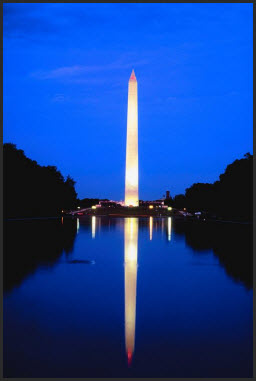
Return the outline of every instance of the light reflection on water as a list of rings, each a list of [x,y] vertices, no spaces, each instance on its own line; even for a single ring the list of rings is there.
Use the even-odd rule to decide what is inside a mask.
[[[168,217],[168,241],[171,241],[171,224],[172,222],[171,217]]]
[[[250,377],[252,370],[252,347],[250,343],[252,335],[252,282],[250,276],[250,258],[248,251],[249,236],[247,227],[201,224],[187,224],[168,218],[104,218],[92,216],[69,221],[62,217],[58,222],[11,223],[9,229],[7,267],[9,276],[5,280],[4,319],[5,376],[12,377],[206,377]],[[23,335],[32,321],[33,327],[25,341]],[[22,357],[16,357],[19,346],[22,353]]]
[[[92,237],[94,240],[96,233],[96,217],[94,216],[92,216]]]
[[[153,234],[153,218],[151,215],[149,218],[149,228],[150,236],[150,240],[152,240]]]
[[[131,365],[134,350],[135,342],[135,332],[136,310],[136,297],[137,275],[137,261],[138,239],[138,218],[126,218],[125,221],[125,335],[126,349],[128,364]]]

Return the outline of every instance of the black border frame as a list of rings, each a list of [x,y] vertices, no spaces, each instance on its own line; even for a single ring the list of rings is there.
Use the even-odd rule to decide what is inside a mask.
[[[256,228],[254,223],[256,216],[256,192],[254,192],[253,203],[253,310],[254,314],[253,319],[253,378],[200,378],[200,380],[210,380],[208,381],[221,380],[225,381],[228,380],[256,380],[256,310],[256,295],[255,291],[256,281],[255,277],[256,273],[255,248],[256,250]],[[0,162],[1,167],[0,176],[0,182],[1,186],[0,193],[0,211],[1,215],[0,224],[1,232],[3,232],[3,100],[1,103],[1,121],[2,128],[1,139]],[[0,308],[1,318],[0,322],[1,334],[0,359],[0,380],[4,380],[8,378],[3,378],[3,266],[0,266],[0,276],[2,280],[0,285],[1,303]],[[253,4],[253,20],[255,20],[256,11],[256,7],[253,1],[221,1],[216,0],[214,1],[186,1],[183,3],[249,3]],[[148,378],[74,378],[74,380],[92,380],[96,381],[105,380],[114,380],[118,379],[127,381],[130,380],[147,380]],[[256,139],[254,133],[253,140],[253,188],[256,189],[256,160],[255,155]],[[10,1],[6,0],[4,3],[71,3],[71,1]],[[1,67],[2,69],[1,84],[2,96],[3,94],[3,30],[2,28],[1,51]],[[0,241],[0,263],[3,264],[3,245],[4,235],[2,234],[2,238]],[[182,381],[197,380],[197,378],[159,378],[165,380],[173,380]],[[21,378],[24,380],[41,380],[39,381],[48,380],[56,381],[56,378]],[[3,27],[3,3],[0,4],[0,8],[1,18]],[[177,3],[177,1],[157,1],[157,3]],[[254,39],[256,34],[256,28],[254,23],[253,28],[253,33]],[[256,109],[256,101],[254,96],[253,103],[253,109]],[[149,2],[138,1],[130,2],[125,3],[147,3]],[[255,91],[255,77],[254,75],[253,88],[253,94]],[[20,380],[20,378],[11,378],[12,381]],[[120,3],[120,1],[111,1],[111,3]],[[104,1],[92,2],[95,3],[105,3]],[[254,62],[255,60],[255,49],[253,54]],[[81,3],[90,3],[85,1],[81,1]],[[73,378],[64,378],[69,380],[73,380]],[[150,378],[152,380],[159,380],[156,378]],[[80,3],[78,0],[72,3]],[[255,127],[255,121],[252,126]]]

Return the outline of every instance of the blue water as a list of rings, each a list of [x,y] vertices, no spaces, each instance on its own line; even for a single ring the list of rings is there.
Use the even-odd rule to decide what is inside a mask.
[[[4,306],[4,377],[252,377],[252,336],[253,314],[252,296],[250,232],[248,227],[193,223],[176,222],[167,218],[141,219],[132,222],[132,229],[136,228],[137,234],[124,228],[129,219],[101,217],[83,217],[79,220],[35,221],[10,221],[7,225],[5,281]],[[138,261],[132,265],[133,276],[137,276],[136,291],[126,303],[128,309],[132,299],[136,303],[135,328],[130,328],[129,335],[135,339],[131,364],[128,365],[126,345],[128,340],[125,334],[125,270],[128,262],[125,253],[131,256],[136,252]],[[84,263],[72,263],[73,260],[88,261]],[[134,282],[133,278],[128,278],[128,283]]]

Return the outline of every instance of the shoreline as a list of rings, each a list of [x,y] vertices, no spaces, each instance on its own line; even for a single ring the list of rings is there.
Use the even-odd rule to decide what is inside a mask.
[[[252,225],[253,221],[234,221],[230,220],[208,219],[204,219],[190,218],[172,215],[145,215],[147,214],[135,215],[121,214],[115,213],[117,214],[103,214],[99,215],[93,214],[89,214],[80,216],[74,215],[75,216],[70,215],[42,217],[25,217],[9,218],[5,219],[5,222],[23,221],[44,220],[49,220],[68,219],[78,218],[81,219],[90,217],[94,216],[97,217],[120,218],[134,218],[132,217],[141,218],[148,218],[152,217],[157,218],[166,218],[170,217],[177,221],[183,222],[200,223],[218,223],[233,224],[248,225]]]

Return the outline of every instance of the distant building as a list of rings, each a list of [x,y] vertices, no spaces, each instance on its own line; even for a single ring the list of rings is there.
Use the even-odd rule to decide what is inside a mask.
[[[166,199],[169,199],[170,197],[170,191],[167,190],[166,193]]]
[[[166,206],[164,205],[164,201],[160,199],[160,200],[149,201],[145,201],[141,200],[139,202],[139,206],[144,207],[149,207],[151,205],[154,207],[161,208],[165,208]]]
[[[109,200],[103,200],[101,201],[100,199],[98,207],[119,207],[121,206],[121,202],[117,201]]]

